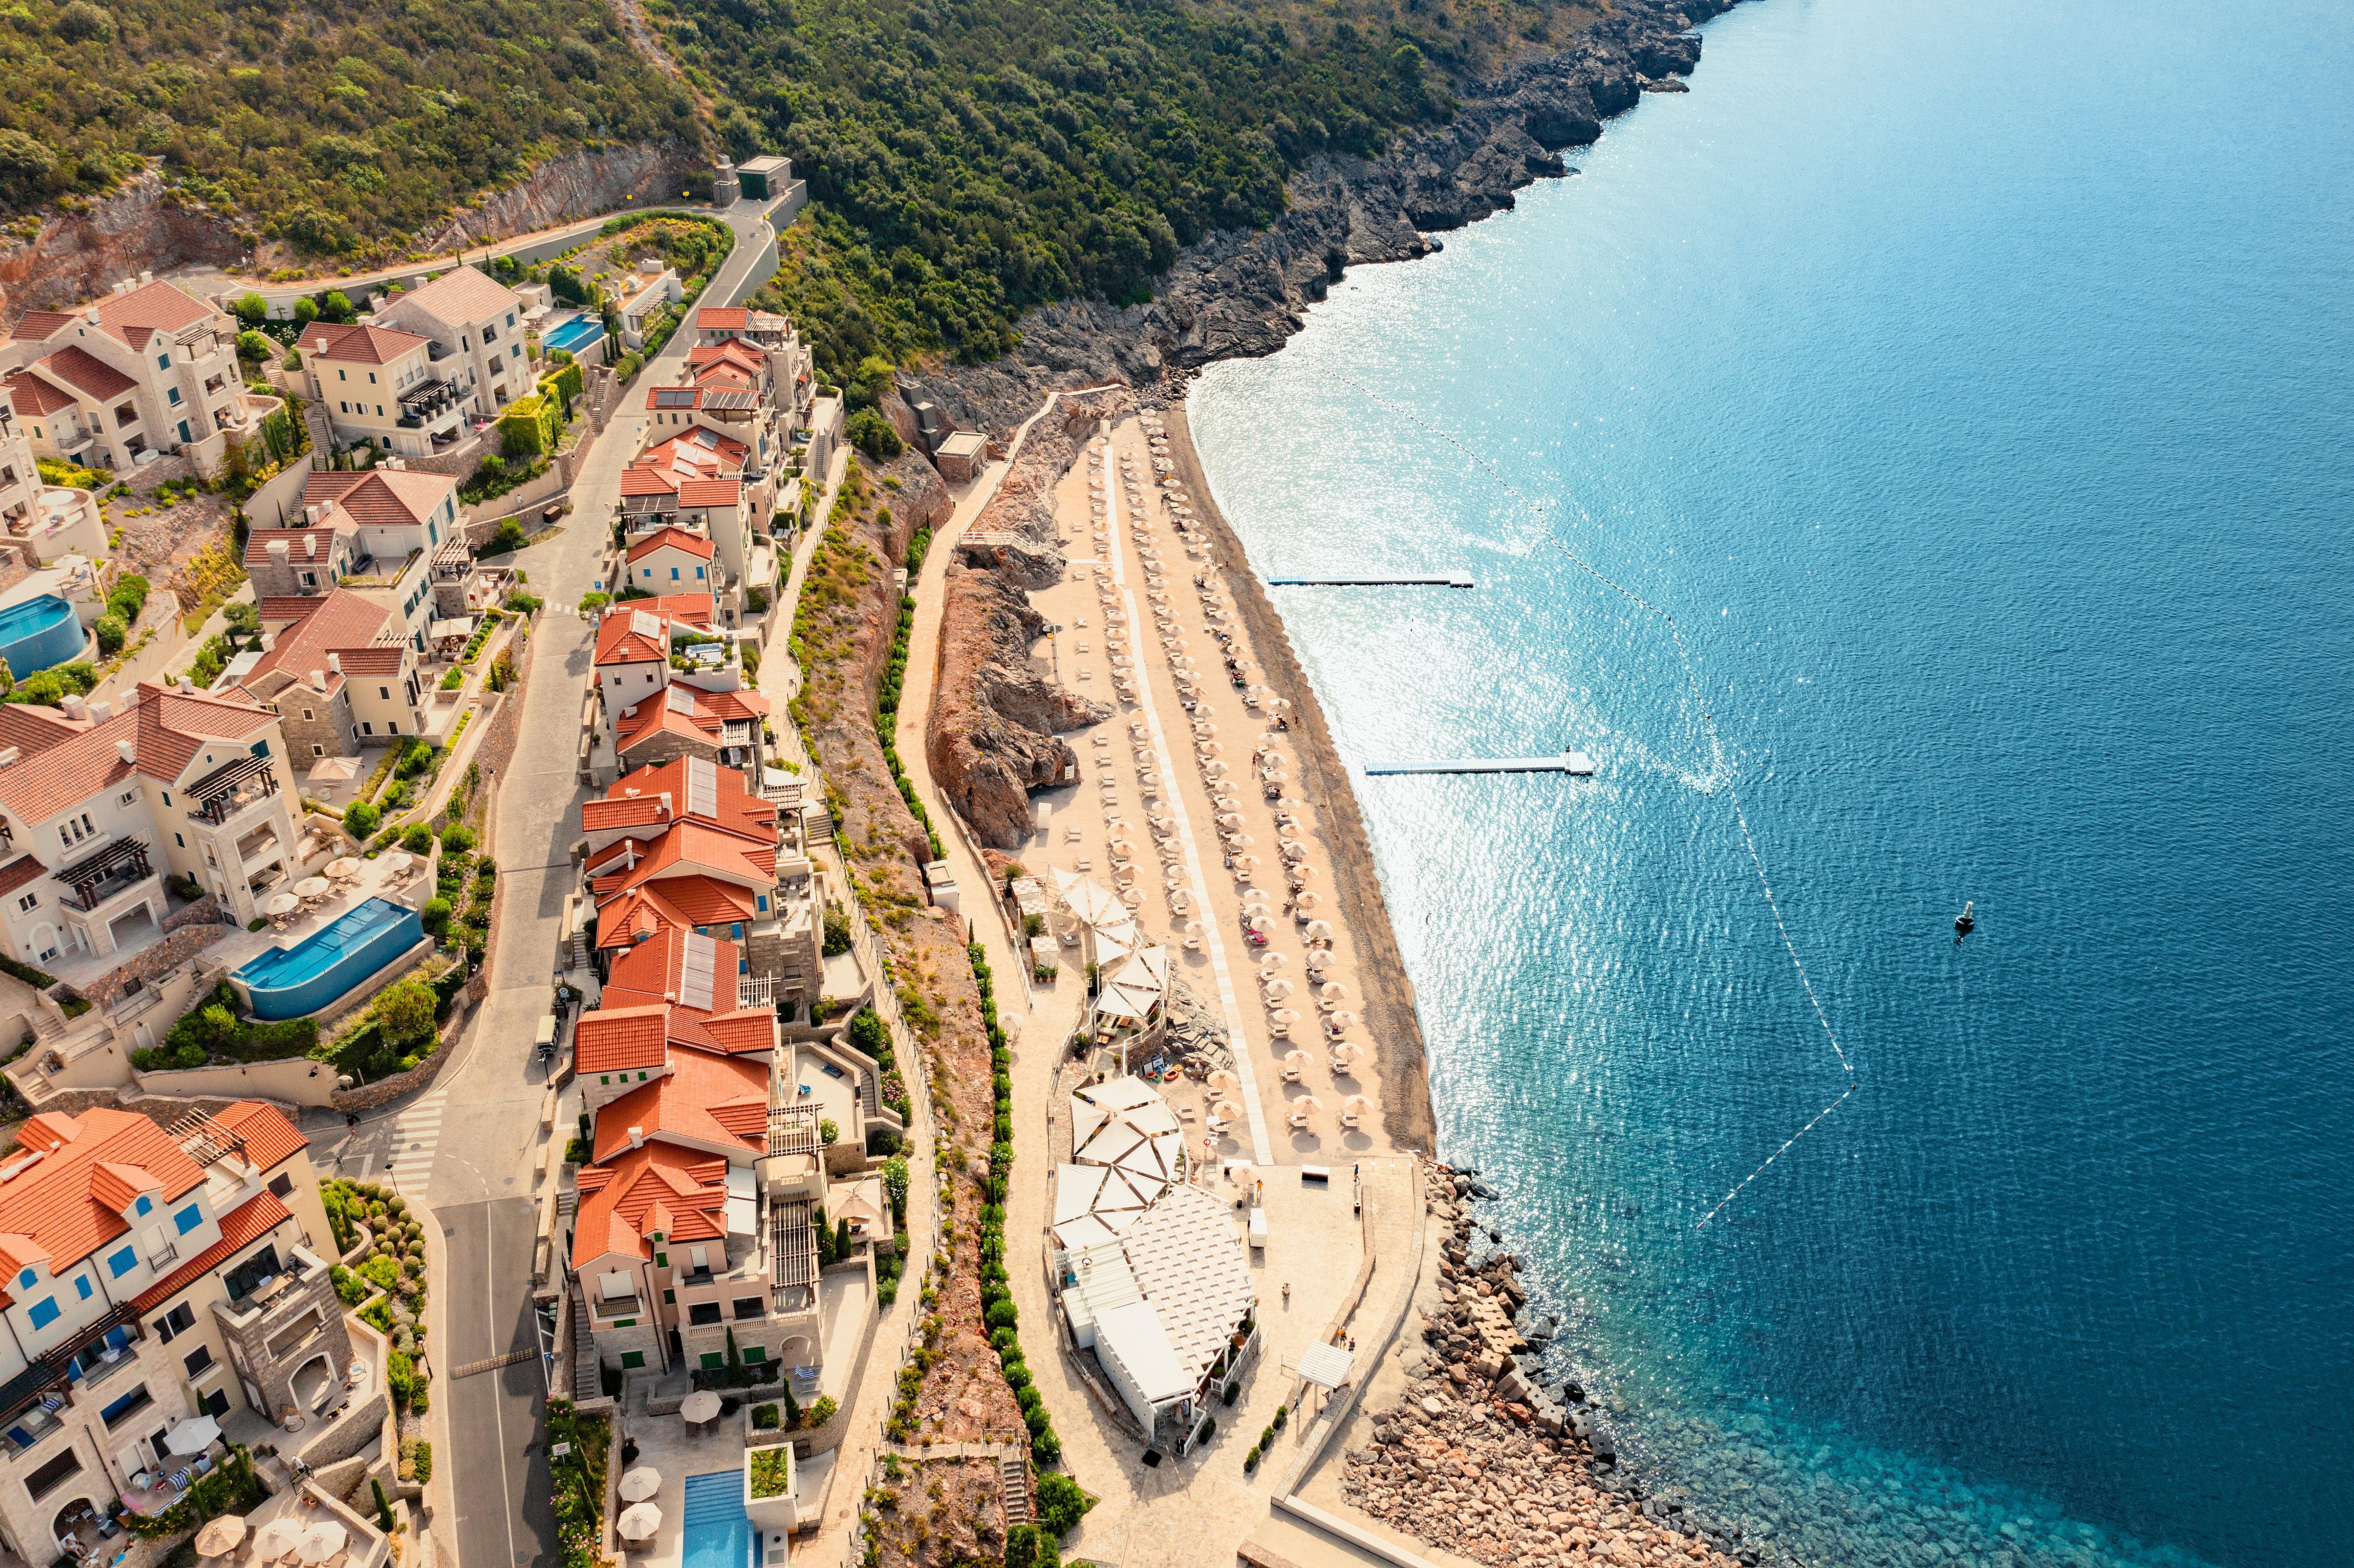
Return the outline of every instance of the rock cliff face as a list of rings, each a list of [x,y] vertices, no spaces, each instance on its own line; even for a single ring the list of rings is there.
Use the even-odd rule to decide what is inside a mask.
[[[84,214],[48,216],[34,239],[0,245],[0,321],[12,321],[27,310],[63,307],[102,293],[114,282],[144,270],[163,270],[190,263],[220,264],[239,260],[248,249],[226,221],[207,209],[166,197],[160,177],[149,175],[133,183],[120,195],[90,204]]]
[[[522,184],[489,196],[477,207],[464,213],[428,241],[425,249],[437,252],[577,220],[620,204],[678,193],[699,170],[689,148],[673,143],[630,145],[562,155],[541,165]]]
[[[946,574],[940,667],[927,733],[928,754],[935,780],[984,843],[1004,851],[1017,847],[1029,828],[1029,790],[1062,782],[1077,759],[1060,734],[1103,721],[1111,709],[1059,685],[1034,667],[1029,650],[1047,629],[1026,593],[1058,579],[1064,565],[1053,520],[1051,494],[1101,414],[1130,406],[1124,393],[1113,397],[1067,400],[1034,428],[997,494],[967,531]]]
[[[1729,9],[1735,0],[1625,0],[1564,52],[1518,59],[1493,79],[1465,89],[1458,114],[1447,125],[1408,138],[1375,161],[1321,155],[1293,175],[1287,214],[1267,231],[1214,234],[1187,250],[1161,281],[1152,303],[1122,309],[1089,300],[1045,307],[1022,319],[1023,345],[1015,355],[978,366],[948,368],[923,380],[924,391],[960,425],[1002,434],[1053,388],[1174,382],[1213,360],[1268,355],[1302,326],[1305,305],[1322,300],[1348,264],[1411,260],[1436,249],[1426,234],[1459,228],[1514,204],[1514,192],[1539,178],[1569,173],[1559,150],[1596,141],[1604,119],[1630,108],[1646,89],[1663,89],[1697,65],[1701,45],[1689,27]]]

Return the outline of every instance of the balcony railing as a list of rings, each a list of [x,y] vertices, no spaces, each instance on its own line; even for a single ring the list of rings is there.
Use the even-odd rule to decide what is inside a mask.
[[[429,418],[452,407],[459,398],[460,390],[454,379],[439,379],[421,385],[399,395],[399,404],[407,415],[421,418]]]
[[[71,1341],[35,1359],[26,1370],[0,1386],[0,1426],[4,1426],[36,1403],[41,1403],[73,1379],[76,1358],[102,1341],[116,1328],[129,1328],[132,1340],[140,1338],[138,1316],[129,1306],[116,1308]]]

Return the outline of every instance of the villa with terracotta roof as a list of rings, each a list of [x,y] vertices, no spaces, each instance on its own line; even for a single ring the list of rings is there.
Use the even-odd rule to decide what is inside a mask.
[[[599,725],[588,759],[588,777],[595,784],[608,784],[630,767],[692,752],[753,773],[758,767],[758,723],[769,713],[769,704],[744,678],[743,642],[754,633],[715,627],[710,605],[697,595],[664,595],[657,599],[628,600],[607,608],[597,626],[591,680],[598,702]],[[649,727],[671,724],[672,741],[647,750]],[[691,566],[702,558],[682,550],[675,558]],[[633,759],[621,752],[626,740],[639,744]]]
[[[581,1017],[575,1034],[575,1074],[593,1122],[589,1160],[579,1170],[567,1256],[578,1292],[573,1305],[602,1363],[620,1370],[720,1369],[731,1341],[746,1364],[781,1362],[802,1401],[843,1392],[855,1365],[828,1365],[823,1347],[840,1342],[838,1314],[869,1312],[864,1292],[820,1292],[815,1225],[823,1223],[832,1177],[864,1171],[870,1128],[905,1133],[896,1114],[877,1102],[880,1073],[873,1060],[841,1042],[781,1043],[773,1008],[730,1005],[736,945],[671,927],[626,949],[614,962],[600,1008]]]
[[[329,1273],[334,1249],[303,1137],[279,1110],[248,1100],[164,1125],[133,1112],[101,1107],[75,1116],[37,1111],[21,1125],[18,1148],[0,1166],[0,1542],[21,1562],[51,1562],[69,1537],[85,1554],[101,1545],[96,1522],[117,1510],[155,1513],[183,1495],[194,1454],[222,1455],[218,1440],[195,1446],[181,1424],[207,1416],[248,1439],[321,1425],[352,1400],[344,1377],[355,1351]]]
[[[229,440],[250,440],[259,418],[281,400],[247,397],[234,350],[236,324],[217,311],[171,284],[144,275],[74,311],[29,311],[16,322],[0,357],[19,409],[39,415],[32,440],[38,455],[127,471],[143,451],[184,451],[207,470],[219,463]]]
[[[625,541],[633,551],[653,536],[673,530],[706,538],[715,553],[707,581],[716,597],[720,625],[736,625],[746,607],[748,587],[767,581],[775,559],[768,524],[779,507],[797,508],[798,493],[779,499],[779,478],[765,455],[772,435],[767,417],[732,432],[713,423],[695,422],[650,447],[625,470],[620,486]],[[643,567],[632,562],[628,587],[644,592],[690,590],[697,581],[689,570],[675,580],[660,572],[652,579],[641,577]],[[648,397],[669,400],[689,389],[654,388]]]
[[[119,711],[109,702],[90,703],[71,717],[36,708],[13,709],[0,738],[0,924],[11,954],[28,964],[54,966],[61,958],[125,955],[160,940],[167,906],[162,878],[175,872],[213,893],[240,924],[256,918],[258,899],[301,876],[287,747],[278,715],[243,694],[213,696],[142,683]]]
[[[315,321],[302,329],[295,345],[307,383],[306,394],[325,412],[337,447],[366,441],[390,452],[425,456],[452,447],[465,437],[466,389],[442,372],[429,336],[375,323],[337,324]]]
[[[292,754],[305,769],[320,757],[356,757],[363,751],[426,733],[425,689],[418,669],[418,650],[386,607],[371,597],[338,588],[320,597],[270,598],[261,603],[262,626],[272,638],[260,661],[242,676],[242,685],[256,697],[275,706]]]
[[[427,379],[410,387],[420,424],[408,429],[432,435],[455,413],[493,419],[506,404],[533,391],[533,368],[525,350],[523,321],[527,307],[520,296],[472,266],[460,266],[410,291],[389,296],[376,311],[377,324],[426,339]]]

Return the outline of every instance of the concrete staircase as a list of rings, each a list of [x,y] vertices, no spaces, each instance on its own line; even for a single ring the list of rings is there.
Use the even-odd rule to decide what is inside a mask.
[[[1002,1452],[999,1460],[1007,1527],[1032,1522],[1033,1516],[1025,1461],[1014,1452]]]

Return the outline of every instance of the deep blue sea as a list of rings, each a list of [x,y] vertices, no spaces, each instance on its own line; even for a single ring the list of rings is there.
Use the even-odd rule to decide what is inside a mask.
[[[2354,14],[2314,0],[1754,0],[1711,25],[1690,95],[1649,97],[1555,180],[1416,264],[1356,270],[1278,356],[1212,368],[1190,401],[1214,492],[1260,571],[1463,570],[1477,591],[1275,589],[1348,761],[1590,750],[1599,776],[1357,781],[1428,1037],[1443,1150],[1502,1190],[1493,1219],[1567,1323],[1551,1371],[1580,1371],[1620,1405],[1645,1475],[1745,1524],[1751,1543],[1808,1563],[2339,1564],[2354,1553]],[[1735,818],[1736,796],[1850,1073],[1798,984]],[[1724,1196],[1851,1084],[1853,1096],[1702,1226]],[[1661,619],[1587,573],[1571,551],[1681,627],[1695,686]]]

